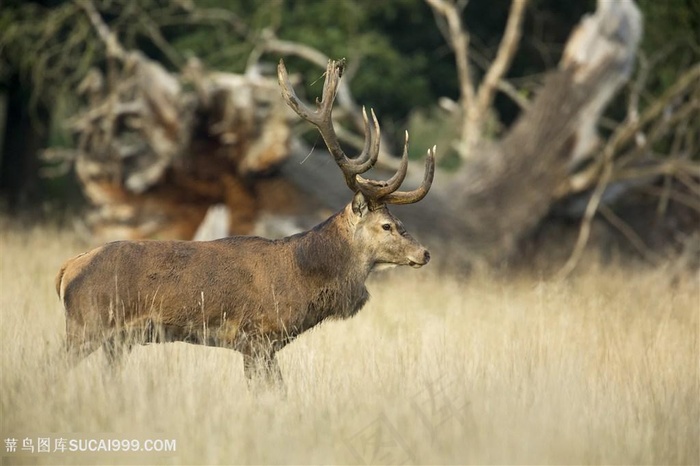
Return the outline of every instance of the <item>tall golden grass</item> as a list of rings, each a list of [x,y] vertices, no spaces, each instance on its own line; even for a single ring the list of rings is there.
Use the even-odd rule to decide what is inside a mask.
[[[14,228],[2,227],[1,354],[2,381],[0,391],[3,440],[36,438],[176,439],[177,451],[163,454],[8,453],[2,444],[3,463],[156,463],[175,464],[322,463],[697,464],[700,460],[699,356],[700,294],[697,274],[669,279],[667,271],[595,265],[562,283],[528,276],[483,276],[464,278],[437,275],[428,267],[419,271],[403,269],[370,280],[371,302],[352,320],[328,322],[301,336],[279,354],[287,386],[286,397],[274,392],[250,394],[243,377],[241,356],[235,352],[176,343],[136,348],[115,373],[108,369],[100,350],[70,371],[60,359],[64,319],[53,285],[54,274],[65,259],[87,248],[71,233],[51,227]]]

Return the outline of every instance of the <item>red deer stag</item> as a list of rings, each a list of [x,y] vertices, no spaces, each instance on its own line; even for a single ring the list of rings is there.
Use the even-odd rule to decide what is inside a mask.
[[[379,150],[379,126],[373,111],[369,120],[364,110],[365,132],[364,151],[356,158],[347,157],[338,142],[331,119],[331,112],[337,86],[343,70],[342,62],[329,61],[321,101],[314,112],[300,101],[291,86],[284,63],[280,61],[278,75],[285,101],[303,118],[317,126],[354,196],[350,204],[313,229],[279,240],[239,236],[204,242],[180,241],[119,241],[106,244],[67,261],[60,270],[56,279],[56,288],[66,312],[66,346],[69,358],[74,364],[101,346],[112,362],[133,344],[177,341],[235,349],[244,355],[244,372],[248,379],[257,373],[269,381],[282,381],[275,354],[298,335],[328,318],[348,318],[357,313],[369,298],[364,282],[371,271],[385,266],[406,265],[418,268],[428,263],[431,255],[405,229],[401,222],[388,211],[387,204],[406,204],[418,202],[428,193],[434,174],[434,148],[428,151],[424,178],[421,187],[409,192],[397,191],[407,172],[407,136],[399,171],[387,181],[374,181],[360,176],[375,164]]]

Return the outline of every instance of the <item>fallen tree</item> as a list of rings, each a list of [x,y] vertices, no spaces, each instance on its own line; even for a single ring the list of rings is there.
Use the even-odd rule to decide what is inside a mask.
[[[299,201],[296,188],[282,178],[269,176],[287,155],[291,130],[286,109],[274,82],[261,76],[206,72],[196,60],[191,60],[178,75],[171,74],[160,65],[138,52],[124,50],[109,30],[91,3],[81,2],[83,7],[106,46],[111,69],[107,77],[94,68],[86,77],[78,90],[85,100],[87,108],[69,123],[77,141],[75,151],[48,152],[47,156],[72,162],[87,197],[95,207],[87,220],[92,232],[101,239],[158,237],[167,238],[192,238],[210,206],[223,203],[230,214],[225,230],[232,235],[252,233],[259,209],[292,215],[298,213]]]

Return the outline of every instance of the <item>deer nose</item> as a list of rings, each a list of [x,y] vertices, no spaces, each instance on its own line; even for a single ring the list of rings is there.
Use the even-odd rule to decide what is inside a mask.
[[[427,264],[430,260],[431,257],[429,252],[427,249],[424,254],[424,264]]]

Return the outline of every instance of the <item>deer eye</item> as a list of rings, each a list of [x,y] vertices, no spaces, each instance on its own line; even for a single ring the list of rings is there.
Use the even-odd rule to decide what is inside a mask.
[[[382,225],[383,230],[388,231],[392,230],[391,229],[391,225],[387,223],[386,223]]]

